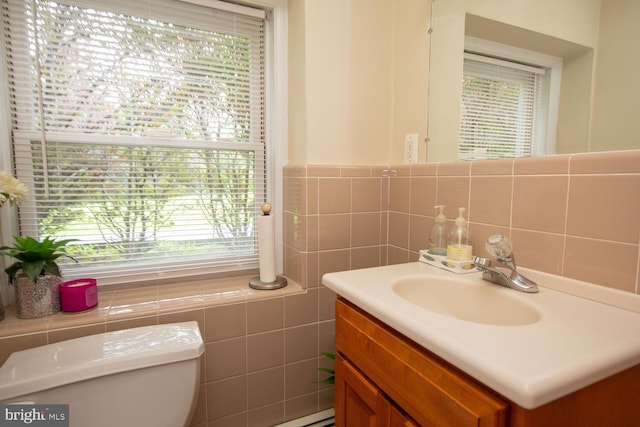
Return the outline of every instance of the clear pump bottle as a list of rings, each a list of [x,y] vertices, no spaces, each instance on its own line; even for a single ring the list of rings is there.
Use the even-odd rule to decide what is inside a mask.
[[[465,208],[461,207],[459,209],[459,216],[455,221],[455,225],[449,234],[449,238],[448,242],[446,255],[448,259],[459,261],[467,261],[472,259],[472,246],[469,237],[469,233],[466,219],[464,217]]]
[[[429,238],[429,247],[428,254],[444,256],[447,254],[447,246],[449,229],[446,224],[446,218],[443,212],[445,205],[437,205],[433,207],[436,209],[435,223],[431,228]]]

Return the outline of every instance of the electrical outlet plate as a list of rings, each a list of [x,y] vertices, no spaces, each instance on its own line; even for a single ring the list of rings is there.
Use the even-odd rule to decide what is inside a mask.
[[[418,133],[405,134],[404,163],[409,164],[414,163],[418,163]]]

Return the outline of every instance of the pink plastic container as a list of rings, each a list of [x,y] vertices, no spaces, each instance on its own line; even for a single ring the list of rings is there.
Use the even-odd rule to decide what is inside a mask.
[[[77,312],[92,309],[98,305],[97,283],[95,279],[87,278],[83,278],[65,282],[60,285],[60,289],[62,310],[65,312]]]

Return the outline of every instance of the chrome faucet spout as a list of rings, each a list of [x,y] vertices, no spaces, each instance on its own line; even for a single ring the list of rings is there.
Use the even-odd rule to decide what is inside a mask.
[[[519,273],[516,266],[515,259],[511,251],[510,243],[506,237],[499,235],[489,237],[487,245],[487,249],[495,255],[500,255],[493,259],[480,257],[476,256],[473,261],[477,268],[483,272],[482,278],[487,281],[511,288],[520,291],[530,293],[534,293],[538,292],[537,284]],[[501,246],[497,251],[496,246]]]

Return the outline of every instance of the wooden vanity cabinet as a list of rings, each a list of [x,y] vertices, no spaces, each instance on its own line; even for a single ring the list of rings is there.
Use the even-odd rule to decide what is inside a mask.
[[[335,426],[340,427],[382,426],[491,427],[588,427],[625,427],[640,426],[640,365],[627,370],[533,410],[524,409],[490,389],[341,297],[336,302],[336,339]]]

